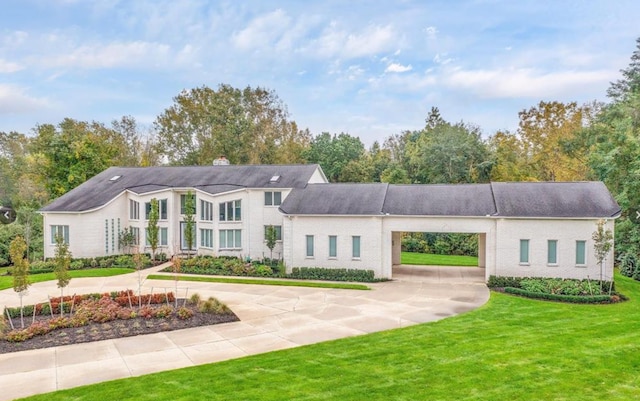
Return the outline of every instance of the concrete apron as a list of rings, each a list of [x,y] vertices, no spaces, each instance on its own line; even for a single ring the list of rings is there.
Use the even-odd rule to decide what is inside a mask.
[[[181,282],[177,296],[183,296],[188,287],[188,294],[198,293],[203,297],[214,296],[227,304],[240,318],[238,322],[160,333],[5,354],[0,354],[0,401],[105,381],[214,362],[346,337],[364,334],[438,320],[477,308],[488,300],[489,292],[484,282],[484,270],[479,268],[441,267],[401,267],[394,268],[394,281],[370,284],[372,291],[285,287],[257,285]],[[73,279],[64,294],[117,291],[126,288],[137,290],[138,280],[135,273],[116,277]],[[25,304],[46,300],[48,295],[60,295],[54,281],[33,284],[24,300]],[[162,292],[175,290],[173,281],[144,280],[143,292]],[[0,305],[16,306],[19,302],[18,296],[10,289],[0,292]],[[144,272],[145,276],[160,269],[155,268]]]

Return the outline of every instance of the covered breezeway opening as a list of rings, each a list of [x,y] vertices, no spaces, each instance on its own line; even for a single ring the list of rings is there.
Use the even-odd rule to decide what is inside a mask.
[[[392,247],[391,257],[392,273],[392,279],[416,279],[443,283],[476,282],[485,282],[485,271],[487,264],[487,233],[482,232],[474,233],[463,233],[443,231],[437,232],[393,231],[391,235]],[[477,261],[473,260],[472,256],[477,257]],[[403,251],[405,257],[403,262]]]

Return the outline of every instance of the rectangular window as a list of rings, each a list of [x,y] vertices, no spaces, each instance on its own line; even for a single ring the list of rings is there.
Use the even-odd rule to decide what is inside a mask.
[[[159,220],[166,220],[167,218],[167,199],[160,199],[162,200],[158,200],[158,216]],[[149,220],[150,215],[151,211],[151,202],[146,202],[145,205],[145,220]]]
[[[576,265],[586,265],[586,241],[582,240],[578,240],[580,241],[576,241]]]
[[[139,204],[137,201],[131,200],[129,202],[130,219],[133,220],[138,220],[139,218]]]
[[[145,220],[149,220],[150,215],[151,211],[151,204],[150,202],[146,202],[145,205]]]
[[[306,238],[306,257],[314,257],[314,236],[312,235],[307,235]]]
[[[353,236],[352,239],[352,256],[353,258],[357,258],[359,259],[361,255],[360,248],[360,241],[361,237],[359,236]]]
[[[162,246],[168,246],[168,228],[166,227],[160,227],[159,232],[159,245]]]
[[[241,221],[241,200],[236,200],[234,201],[224,202],[219,204],[219,221]]]
[[[204,200],[200,200],[200,219],[204,221],[213,221],[214,217],[213,216],[213,203]]]
[[[527,239],[521,239],[520,242],[520,262],[521,264],[525,264],[529,263],[529,240]]]
[[[548,258],[547,263],[550,264],[557,264],[557,240],[548,240]]]
[[[240,249],[242,246],[241,240],[241,236],[242,230],[219,230],[219,249]]]
[[[211,229],[200,229],[200,243],[201,247],[212,248],[213,248],[213,230]]]
[[[282,197],[282,193],[279,191],[266,191],[265,194],[265,206],[277,206],[281,205]]]
[[[329,256],[330,258],[334,258],[337,257],[337,236],[329,236]]]
[[[191,241],[191,248],[189,248],[187,239],[186,232],[187,223],[183,221],[180,222],[181,250],[195,250],[197,247],[197,229],[196,224],[193,224],[192,234]]]
[[[139,245],[140,243],[140,229],[137,227],[131,227],[131,232],[133,236],[133,244],[135,245]]]
[[[184,215],[186,211],[186,204],[187,194],[181,194],[180,197],[180,206],[181,214]],[[195,198],[195,194],[191,194],[193,201],[194,208],[195,209]],[[195,214],[195,210],[194,209],[194,215]]]
[[[62,237],[65,244],[69,245],[69,226],[67,225],[52,225],[51,228],[51,242],[52,244],[56,244],[58,235]]]
[[[276,233],[276,241],[281,241],[282,239],[282,226],[278,225],[273,225],[274,228]],[[267,236],[267,230],[269,226],[264,226],[264,236],[266,242]]]
[[[161,199],[158,201],[159,209],[159,219],[162,220],[167,220],[167,214],[168,206],[167,199]]]

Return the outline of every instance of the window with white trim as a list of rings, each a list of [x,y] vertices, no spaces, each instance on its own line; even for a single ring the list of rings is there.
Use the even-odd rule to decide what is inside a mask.
[[[576,265],[580,265],[582,266],[586,265],[586,241],[582,240],[578,240],[577,242],[576,240]]]
[[[63,238],[64,243],[68,245],[69,243],[69,226],[67,225],[51,225],[51,244],[56,244],[57,242],[57,237],[60,236]]]
[[[242,245],[242,230],[238,229],[231,229],[229,230],[219,230],[219,249],[223,250],[226,249],[241,249]]]
[[[162,246],[168,246],[168,228],[166,227],[160,227],[159,230],[159,245]]]
[[[521,239],[520,242],[520,261],[519,259],[520,264],[528,264],[529,262],[529,240],[527,239]]]
[[[361,237],[359,236],[352,236],[352,258],[357,259],[361,258],[361,250],[360,245]]]
[[[181,194],[180,197],[180,208],[181,212],[179,212],[183,215],[186,214],[186,203],[187,195],[189,194]],[[194,213],[195,215],[196,203],[196,196],[192,192],[191,196],[193,200]]]
[[[277,206],[281,205],[282,199],[282,193],[279,191],[266,191],[265,194],[265,206]]]
[[[137,227],[131,227],[131,232],[133,236],[133,244],[135,245],[139,245],[140,243],[140,229]]]
[[[329,257],[332,258],[336,258],[337,256],[337,236],[329,236]]]
[[[310,258],[314,257],[314,236],[312,235],[306,235],[306,257]]]
[[[129,205],[130,219],[133,220],[138,220],[139,218],[139,202],[138,202],[134,200],[129,200]]]
[[[209,248],[213,248],[213,229],[200,229],[200,246],[202,247]]]
[[[219,203],[219,221],[241,221],[241,200],[235,200],[234,201],[224,202]]]
[[[558,241],[556,240],[548,240],[548,252],[547,263],[551,265],[553,265],[557,264],[557,247]]]
[[[276,241],[282,241],[282,226],[278,225],[273,225],[274,228],[276,233]],[[267,232],[269,225],[265,225],[264,228],[264,236],[266,242],[267,236]]]
[[[204,200],[200,200],[200,219],[203,221],[212,221],[214,220],[213,209],[213,203]]]

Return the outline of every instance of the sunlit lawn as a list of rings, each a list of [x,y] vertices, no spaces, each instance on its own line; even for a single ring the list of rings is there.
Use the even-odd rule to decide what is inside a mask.
[[[545,400],[634,400],[640,393],[638,374],[640,365],[640,283],[617,276],[618,289],[631,298],[629,302],[611,305],[575,305],[536,301],[493,292],[489,302],[478,310],[436,322],[217,363],[93,385],[29,398],[33,400],[87,400],[106,399],[129,400],[230,400]]]
[[[76,270],[69,271],[71,278],[92,277],[106,277],[130,273],[135,271],[134,269],[122,268],[102,268],[98,269]],[[52,280],[55,280],[55,273],[42,273],[40,274],[29,275],[30,283],[35,283]],[[0,290],[8,289],[13,287],[13,278],[10,276],[0,276]]]
[[[367,286],[362,284],[323,282],[287,280],[262,279],[258,278],[245,278],[215,277],[189,276],[180,276],[178,280],[183,281],[208,282],[217,283],[244,284],[263,285],[286,286],[302,287],[325,288],[347,289],[364,290],[371,289]],[[170,280],[174,280],[174,277],[169,275],[149,275],[147,279]]]
[[[431,265],[454,266],[478,266],[478,258],[473,256],[444,255],[430,254],[407,252],[402,252],[401,257],[401,263],[411,265]]]

